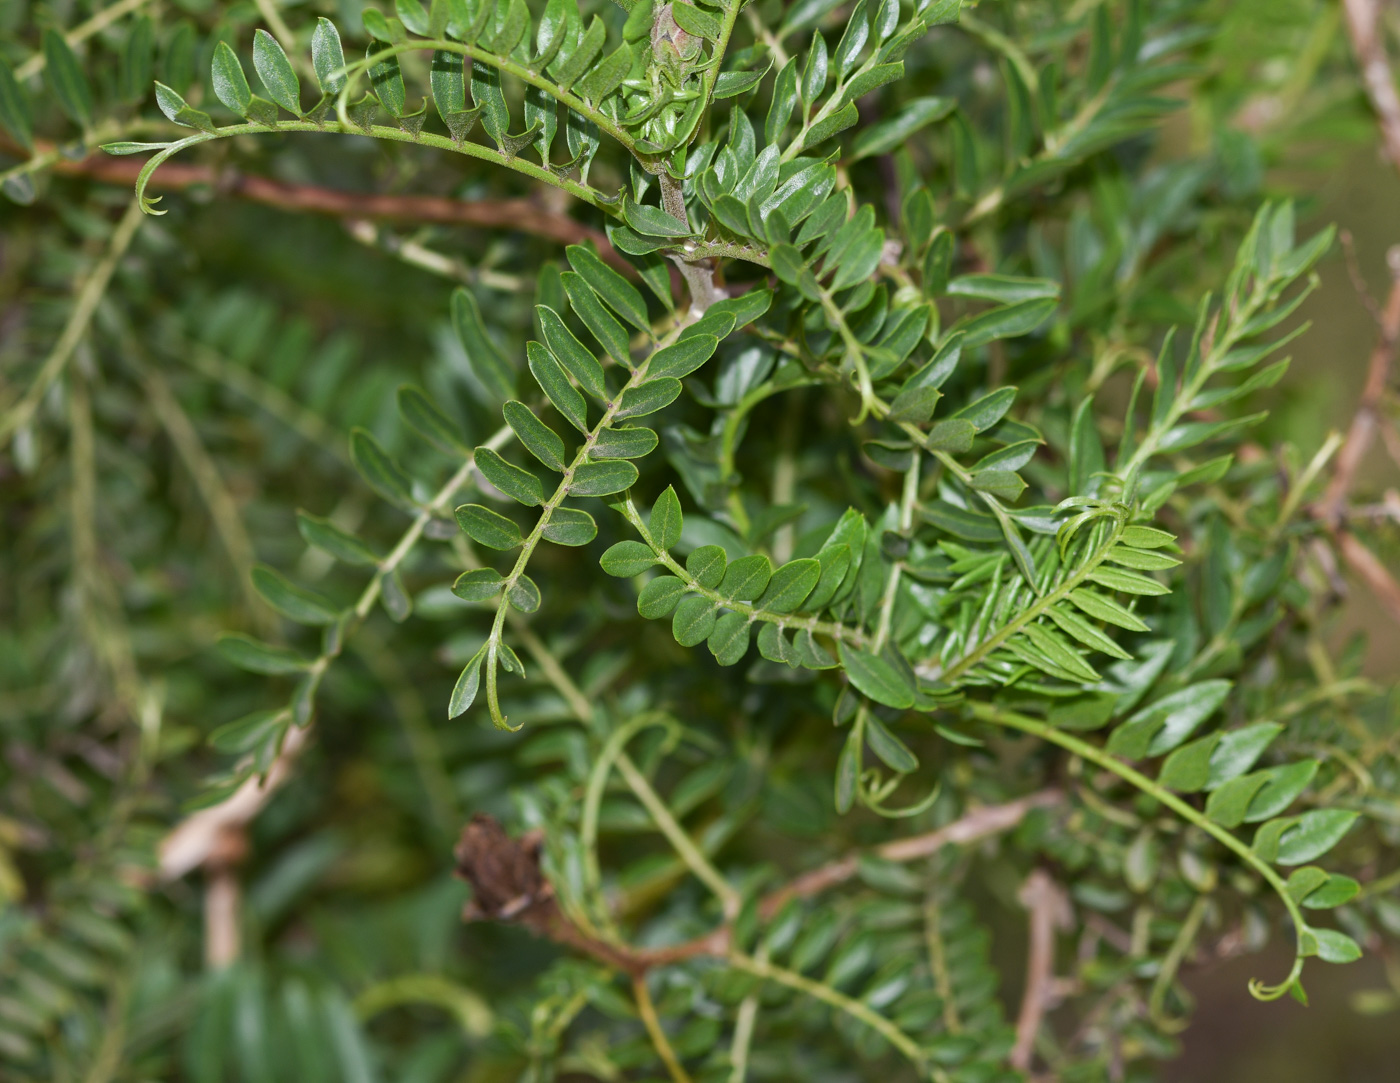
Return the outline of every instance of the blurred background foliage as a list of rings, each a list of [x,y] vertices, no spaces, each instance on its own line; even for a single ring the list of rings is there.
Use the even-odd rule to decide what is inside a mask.
[[[15,413],[130,217],[132,159],[93,156],[100,125],[163,127],[147,90],[155,77],[209,107],[209,55],[220,38],[245,49],[272,12],[304,42],[317,14],[359,31],[360,2],[11,0],[0,6],[0,51],[34,103],[34,146],[51,164],[35,170],[17,132],[0,133],[8,201],[0,206],[0,401],[7,415],[0,490],[0,1078],[67,1080],[452,1080],[661,1078],[607,975],[512,926],[460,923],[467,888],[451,876],[451,842],[472,812],[539,826],[570,802],[589,749],[564,698],[538,678],[511,694],[516,735],[444,714],[453,681],[484,635],[447,588],[459,566],[449,545],[425,544],[403,567],[411,619],[373,611],[321,687],[316,737],[244,835],[221,839],[202,873],[162,876],[160,841],[200,803],[219,795],[239,743],[209,744],[218,727],[286,699],[291,684],[240,673],[213,646],[230,628],[315,649],[313,639],[276,616],[249,585],[255,561],[294,575],[348,605],[366,580],[303,542],[294,515],[305,508],[389,550],[407,522],[366,488],[349,459],[350,429],[367,428],[415,479],[442,479],[454,462],[403,425],[396,389],[422,386],[476,444],[497,428],[449,318],[453,288],[467,285],[507,356],[521,356],[544,267],[563,264],[559,239],[505,220],[493,228],[290,206],[287,191],[312,189],[477,201],[529,198],[531,216],[570,211],[519,176],[421,148],[313,135],[219,141],[186,160],[193,167],[107,268],[111,277],[62,375],[21,417]],[[1086,349],[1130,327],[1139,349],[1166,324],[1191,324],[1198,297],[1222,284],[1255,208],[1265,197],[1292,196],[1304,224],[1338,223],[1350,236],[1354,269],[1335,251],[1294,321],[1312,320],[1250,441],[1259,462],[1276,454],[1293,470],[1352,418],[1376,332],[1354,277],[1383,301],[1393,281],[1385,253],[1400,240],[1400,180],[1383,159],[1341,6],[1321,0],[1152,0],[1153,18],[1179,25],[1180,72],[1163,93],[1177,103],[1111,139],[1049,192],[1027,197],[982,235],[988,263],[1068,281],[1053,329],[999,363],[1031,402],[1050,394],[1047,357],[1073,340]],[[662,761],[715,846],[736,836],[734,867],[757,882],[774,864],[810,863],[888,837],[889,822],[831,808],[832,737],[822,718],[777,685],[743,685],[636,619],[631,589],[546,550],[534,574],[551,588],[549,639],[589,698],[635,712],[660,699],[724,740],[724,751],[640,741],[639,762]],[[1390,1080],[1400,961],[1376,954],[1314,985],[1306,1030],[1299,1005],[1247,1002],[1242,979],[1270,967],[1270,956],[1184,968],[1202,1020],[1176,1035],[1128,1015],[1108,1027],[1126,1039],[1072,1079]],[[928,881],[972,883],[947,897],[940,921],[973,1014],[956,1027],[1003,1035],[1020,993],[1027,932],[1015,897],[1029,853],[1051,852],[1081,874],[1075,905],[1130,923],[1127,898],[1089,855],[1104,838],[1121,852],[1133,835],[1106,808],[1069,827],[1032,817],[1010,847],[941,857]],[[1019,41],[1038,65],[1083,50],[1094,19],[1120,29],[1126,3],[965,4],[963,27],[938,27],[907,56],[907,78],[879,92],[862,123],[921,94],[956,98],[991,169],[1007,104],[996,41]],[[1314,665],[1393,686],[1400,639],[1376,592],[1353,583],[1340,607],[1318,618]],[[604,818],[624,896],[662,917],[649,936],[690,928],[702,904],[620,801]],[[946,823],[967,796],[1003,800],[1042,770],[1008,741],[985,776],[932,736],[917,749],[946,774],[947,792],[920,823]],[[957,129],[933,126],[890,157],[850,164],[852,184],[881,198],[891,172],[942,188],[955,184]],[[826,1048],[804,1048],[813,1009],[777,1004],[766,1024],[798,1060],[754,1056],[751,1078],[874,1079]],[[37,71],[46,29],[71,30],[122,9],[77,45],[100,119],[75,125]],[[1384,565],[1400,567],[1395,462],[1380,449],[1366,461],[1356,488],[1376,510],[1366,539]],[[908,915],[875,904],[926,887],[872,867],[870,893],[842,903],[855,928],[903,929]],[[699,1013],[676,1045],[694,1056],[718,1040],[718,991],[701,975],[662,990]],[[761,464],[782,451],[797,424],[776,405],[756,412],[743,460]],[[1400,935],[1400,905],[1393,888],[1353,928],[1371,948],[1377,925]],[[1399,805],[1378,808],[1377,872],[1389,871]],[[1377,735],[1393,736],[1396,706],[1381,694],[1358,709]],[[844,495],[837,462],[803,497],[823,512]],[[1268,921],[1249,906],[1221,922],[1256,947]],[[592,181],[611,190],[627,182],[621,159],[601,154]],[[1120,373],[1101,389],[1120,417],[1129,386]],[[1116,989],[1117,976],[1086,972],[1079,991]],[[779,25],[783,4],[757,0],[757,24]],[[560,1054],[559,1037],[581,1011],[585,1035]],[[280,184],[265,201],[245,189],[246,176]],[[626,534],[606,524],[592,554]],[[825,469],[818,445],[803,475]]]

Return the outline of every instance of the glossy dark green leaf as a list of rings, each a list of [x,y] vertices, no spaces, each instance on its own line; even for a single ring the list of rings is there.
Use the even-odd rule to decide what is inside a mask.
[[[701,333],[684,338],[673,345],[658,351],[653,355],[647,369],[648,378],[665,377],[683,378],[693,373],[712,357],[718,345],[718,339],[713,335]]]
[[[1060,286],[1055,280],[999,274],[978,273],[959,276],[948,282],[946,291],[949,295],[997,302],[1006,305],[1033,300],[1059,298]]]
[[[628,196],[624,200],[624,215],[628,225],[639,233],[648,236],[672,238],[685,238],[693,235],[693,231],[683,222],[660,208],[637,203]]]
[[[696,549],[686,558],[686,572],[706,589],[714,589],[718,587],[724,576],[728,563],[724,549],[718,545],[705,545]]]
[[[43,32],[42,49],[45,60],[45,78],[63,112],[76,123],[85,128],[92,124],[94,106],[91,88],[80,62],[62,34],[51,27]]]
[[[1016,398],[1017,387],[1003,387],[984,396],[954,413],[951,419],[968,421],[980,432],[984,432],[1002,419]]]
[[[1115,591],[1145,596],[1159,596],[1169,593],[1169,588],[1148,577],[1108,566],[1101,565],[1090,573],[1089,578],[1094,582]]]
[[[815,147],[856,124],[859,119],[859,112],[854,102],[849,102],[814,125],[808,132],[804,141],[807,147]]]
[[[462,531],[479,544],[498,550],[508,550],[520,546],[523,540],[519,527],[510,519],[481,505],[463,505],[456,509],[455,516]]]
[[[1068,597],[1071,602],[1089,616],[1131,631],[1148,631],[1148,626],[1140,618],[1109,596],[1084,588],[1079,588],[1069,592]]]
[[[370,486],[385,499],[401,506],[412,506],[414,502],[409,478],[372,435],[364,429],[352,429],[350,440],[350,454],[355,467]]]
[[[1058,304],[1056,298],[1027,300],[1004,306],[961,321],[955,327],[966,334],[965,347],[969,349],[1002,339],[1022,336],[1036,329],[1054,312]]]
[[[756,599],[766,590],[772,574],[771,564],[764,554],[752,554],[729,563],[717,590],[725,598],[740,601],[751,601]]]
[[[430,65],[430,86],[435,107],[446,124],[449,117],[459,115],[467,111],[465,64],[465,57],[454,52],[439,50],[433,53]]]
[[[576,468],[568,489],[572,496],[605,496],[624,491],[634,484],[638,475],[637,469],[631,462],[624,460],[607,460],[609,461],[585,463]]]
[[[368,67],[368,76],[375,95],[383,107],[395,118],[403,117],[406,111],[406,92],[400,64],[397,55],[383,56]],[[382,47],[372,43],[366,49],[366,56],[370,57],[383,52]]]
[[[610,357],[619,364],[630,365],[629,337],[626,331],[606,307],[580,274],[570,271],[562,274],[561,278],[571,307]]]
[[[764,142],[769,145],[777,144],[790,119],[798,100],[798,59],[792,56],[781,70],[775,81],[769,108],[764,125]]]
[[[1120,545],[1116,545],[1110,549],[1106,555],[1107,559],[1115,563],[1131,569],[1146,571],[1166,570],[1181,564],[1180,560],[1154,551],[1135,549]]]

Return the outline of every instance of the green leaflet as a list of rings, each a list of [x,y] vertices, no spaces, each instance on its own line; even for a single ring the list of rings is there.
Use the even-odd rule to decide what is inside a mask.
[[[378,564],[381,558],[378,552],[359,538],[326,519],[319,518],[300,510],[297,514],[298,529],[306,543],[322,550],[341,562],[355,566],[372,566]]]
[[[561,438],[522,403],[513,400],[506,403],[502,409],[503,416],[523,446],[546,467],[561,472],[565,469],[565,447]]]
[[[597,535],[598,529],[595,521],[591,515],[581,510],[565,507],[556,507],[541,531],[543,537],[556,544],[574,547],[589,544]]]
[[[914,705],[915,691],[903,669],[882,658],[841,642],[837,648],[841,664],[852,684],[862,693],[876,702],[897,708],[908,708]]]
[[[590,457],[596,460],[618,458],[634,459],[646,456],[657,447],[659,439],[656,433],[649,428],[625,426],[620,428],[604,430],[597,436]]]
[[[310,667],[310,660],[291,650],[271,645],[242,634],[223,634],[218,641],[218,649],[224,658],[239,668],[252,672],[269,675],[284,675],[303,671]]]
[[[623,392],[613,416],[618,420],[649,415],[667,407],[679,397],[683,388],[680,380],[669,377],[648,380]]]
[[[462,505],[455,510],[455,517],[462,531],[479,544],[498,550],[508,550],[520,546],[523,540],[519,527],[510,519],[481,505]]]
[[[652,236],[672,238],[682,238],[692,236],[693,232],[688,225],[659,208],[639,204],[627,196],[624,200],[624,215],[628,225],[639,233]]]
[[[748,618],[736,612],[727,612],[718,618],[706,641],[709,649],[721,666],[733,665],[740,661],[748,649],[750,636],[750,624]]]
[[[311,39],[311,51],[313,66],[323,95],[332,96],[338,94],[345,85],[347,76],[340,71],[346,65],[339,33],[334,23],[323,17],[319,17]]]
[[[640,542],[629,540],[625,540],[614,544],[605,551],[600,559],[600,566],[607,574],[622,578],[631,578],[642,573],[657,564],[657,559],[651,548]]]
[[[619,364],[631,365],[628,334],[604,305],[598,295],[576,271],[562,273],[561,279],[568,297],[570,306],[608,354]]]
[[[485,480],[501,492],[520,503],[530,506],[543,504],[545,499],[542,485],[538,477],[529,471],[508,462],[490,447],[477,447],[475,451],[475,466]]]
[[[573,244],[565,250],[571,267],[610,308],[639,331],[650,333],[650,325],[644,300],[640,292],[620,274],[601,259],[591,248]]]
[[[586,402],[582,395],[570,382],[565,372],[548,349],[539,343],[531,341],[526,344],[527,359],[531,373],[540,387],[561,415],[581,433],[588,433]]]
[[[685,647],[694,647],[707,640],[714,630],[718,617],[718,613],[713,602],[703,597],[693,595],[686,598],[679,603],[674,612],[672,624],[672,634],[678,644]]]
[[[558,314],[547,306],[539,305],[536,309],[548,347],[560,363],[578,382],[585,392],[597,399],[601,400],[606,397],[602,368],[599,362],[567,328]]]
[[[647,369],[648,379],[667,377],[683,378],[691,374],[712,357],[718,345],[718,340],[714,335],[701,333],[684,338],[673,345],[656,352],[652,357]]]
[[[1201,682],[1169,695],[1138,712],[1111,734],[1107,746],[1110,752],[1131,759],[1160,755],[1176,747],[1188,738],[1193,731],[1223,703],[1231,688],[1230,681],[1217,680]]]
[[[727,599],[739,601],[751,601],[757,599],[766,590],[772,574],[771,564],[764,554],[752,554],[729,563],[717,588],[720,594]]]
[[[0,58],[0,123],[23,148],[33,151],[32,113],[27,94],[16,80],[10,66]]]
[[[252,103],[253,96],[240,62],[228,42],[220,41],[215,48],[211,65],[211,79],[215,94],[226,107],[240,116],[246,116]]]
[[[515,385],[515,373],[486,331],[475,298],[467,289],[459,287],[452,295],[451,306],[453,327],[473,373],[489,395],[499,403],[513,397]]]
[[[254,68],[272,100],[294,115],[301,116],[299,80],[280,44],[265,30],[257,29],[254,36],[253,55]]]
[[[458,597],[466,601],[475,602],[488,600],[500,593],[505,579],[495,570],[487,568],[479,568],[462,573],[453,583],[452,592]]]
[[[456,456],[469,454],[471,449],[456,425],[427,396],[421,389],[406,385],[398,388],[397,399],[400,414],[408,425],[430,443],[446,454]]]
[[[292,621],[303,624],[320,625],[330,624],[339,618],[340,610],[332,601],[319,592],[308,589],[292,582],[270,567],[261,564],[255,566],[251,573],[251,579],[256,590],[275,610]]]
[[[351,459],[359,473],[376,492],[391,503],[406,507],[414,504],[409,478],[372,435],[364,429],[352,429],[350,444]]]
[[[717,545],[705,545],[694,550],[686,559],[686,571],[696,582],[707,589],[714,589],[718,587],[723,578],[728,564],[724,549]]]
[[[624,460],[608,460],[610,461],[585,463],[576,468],[568,490],[572,496],[605,496],[624,491],[634,484],[638,475],[637,469],[631,462]]]
[[[662,550],[673,549],[680,541],[683,527],[683,515],[679,499],[673,486],[668,486],[657,499],[650,512],[648,519],[648,530],[654,543]]]
[[[822,564],[818,559],[808,558],[788,562],[773,572],[764,593],[755,602],[756,608],[773,613],[790,613],[798,610],[816,587],[822,575]]]
[[[42,48],[46,63],[45,78],[63,112],[75,122],[85,128],[92,124],[94,104],[90,85],[79,61],[62,34],[51,28],[43,31]]]

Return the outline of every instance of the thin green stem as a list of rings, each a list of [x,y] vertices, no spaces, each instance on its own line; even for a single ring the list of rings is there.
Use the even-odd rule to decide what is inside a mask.
[[[703,119],[703,115],[708,112],[714,90],[735,24],[745,0],[729,0],[723,7],[720,34],[711,51],[712,63],[703,76],[701,94],[704,102],[701,122],[696,124],[692,139],[700,132]]]
[[[655,1050],[670,1074],[673,1083],[691,1083],[691,1079],[681,1064],[662,1027],[649,991],[644,974],[637,974],[633,980],[633,991],[639,1014]]]
[[[830,986],[809,978],[799,973],[739,952],[732,952],[725,957],[730,965],[760,978],[778,983],[805,994],[844,1012],[874,1030],[882,1036],[912,1063],[921,1069],[928,1068],[926,1056],[916,1041],[892,1022],[859,1000],[849,997]]]
[[[892,564],[885,590],[881,600],[876,634],[871,649],[876,654],[882,649],[889,635],[898,587],[904,566],[903,559]],[[899,518],[899,530],[907,536],[912,532],[914,507],[917,501],[921,458],[915,455],[913,465],[905,472]]]
[[[1169,808],[1184,820],[1208,834],[1234,853],[1268,883],[1284,903],[1298,937],[1297,953],[1292,970],[1282,983],[1267,987],[1254,979],[1250,984],[1251,992],[1260,999],[1276,999],[1288,992],[1301,973],[1304,960],[1302,938],[1307,925],[1298,903],[1292,897],[1283,878],[1244,842],[1178,796],[1155,781],[1101,748],[1039,720],[986,703],[968,702],[967,709],[979,720],[1017,730],[1057,745],[1082,759],[1110,772]]]
[[[1083,585],[1091,574],[1103,562],[1121,534],[1124,524],[1116,523],[1103,541],[1088,554],[1084,561],[1067,574],[1062,571],[1063,579],[990,635],[983,639],[954,662],[939,672],[939,679],[949,682],[955,682],[980,663],[1022,629],[1044,616],[1055,606],[1065,600],[1071,592]]]
[[[741,896],[705,856],[676,820],[644,775],[625,752],[619,751],[616,764],[624,779],[685,864],[720,900],[725,919],[732,921],[738,915],[742,902]]]
[[[399,128],[373,124],[362,127],[352,122],[329,120],[322,122],[288,120],[271,126],[249,122],[189,136],[167,145],[148,161],[137,180],[136,191],[142,198],[150,177],[163,162],[191,146],[240,135],[300,132],[364,136],[398,142],[424,145],[490,162],[562,190],[609,215],[618,216],[620,210],[608,202],[603,193],[591,187],[560,176],[550,170],[485,146],[428,132],[413,133]]]
[[[141,204],[139,198],[130,204],[111,235],[106,250],[78,291],[72,310],[56,345],[41,366],[34,380],[16,403],[9,407],[0,418],[0,446],[14,432],[28,424],[48,390],[63,371],[83,337],[120,261],[130,245],[142,221]]]

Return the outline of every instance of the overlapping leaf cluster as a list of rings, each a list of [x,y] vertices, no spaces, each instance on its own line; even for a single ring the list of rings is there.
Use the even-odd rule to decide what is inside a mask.
[[[485,275],[396,236],[383,250],[469,284],[426,305],[396,294],[415,339],[368,367],[244,294],[165,279],[180,310],[162,309],[158,253],[214,212],[173,199],[152,246],[124,269],[130,311],[103,312],[89,357],[37,367],[24,412],[9,412],[16,459],[37,492],[72,484],[75,605],[84,627],[65,670],[90,674],[62,712],[100,732],[129,727],[109,757],[25,722],[12,739],[75,809],[94,788],[117,809],[81,874],[25,872],[56,885],[46,911],[1,924],[0,1060],[25,1078],[76,1076],[125,1057],[131,1072],[223,1079],[239,1046],[263,1078],[446,1078],[465,1058],[483,1078],[1013,1080],[1032,1054],[1066,1080],[1167,1053],[1187,1005],[1177,977],[1195,953],[1287,920],[1296,959],[1288,975],[1252,990],[1302,998],[1304,960],[1346,962],[1400,928],[1389,882],[1361,884],[1395,829],[1389,705],[1318,640],[1326,590],[1308,581],[1318,528],[1304,514],[1321,466],[1271,470],[1254,410],[1332,241],[1329,230],[1299,243],[1288,200],[1258,203],[1228,149],[1160,167],[1143,166],[1157,122],[1176,106],[1158,92],[1198,77],[1210,8],[1141,2],[1001,12],[943,1],[624,4],[625,11],[562,0],[399,0],[285,29],[140,14],[98,48],[51,28],[38,39],[45,81],[0,63],[0,118],[19,163],[3,175],[24,204],[61,190],[61,161],[82,156],[35,133],[150,154],[136,199],[179,152],[252,156],[267,136],[287,177],[313,174],[328,142],[394,144],[406,177],[464,159],[491,184],[554,187],[580,202],[597,239],[529,258],[489,302]],[[175,673],[170,712],[195,719],[222,768],[193,805],[217,805],[264,777],[281,784],[242,925],[257,948],[192,988],[190,899],[160,901],[141,800],[169,760],[209,766],[183,745],[195,725],[163,745],[157,662]],[[391,853],[441,869],[454,821],[483,807],[535,833],[554,908],[554,955],[519,930],[472,933],[482,958],[446,962],[458,899],[432,877],[392,865]],[[105,438],[93,451],[97,427],[135,421],[171,442],[236,575],[187,574],[201,599],[230,582],[246,609],[158,624],[187,579],[174,526],[113,536],[96,556],[86,494],[101,481],[109,520],[133,523],[165,498],[138,457]],[[988,943],[1021,917],[1015,884],[1056,879],[1058,927],[1078,933],[1072,1029],[1045,1024],[1032,1048],[1010,1023]],[[299,750],[334,759],[354,741],[382,760],[388,729],[373,706],[381,688],[410,754],[365,798],[364,771],[330,784]],[[329,891],[314,923],[292,905],[324,879],[373,891],[386,864],[416,886],[393,905]],[[981,850],[961,838],[888,849],[1023,801]],[[15,790],[15,824],[54,817],[55,832],[91,831],[30,784]],[[72,449],[71,482],[47,482],[34,448],[59,429]],[[200,439],[258,455],[227,481]],[[1222,241],[1197,260],[1192,223],[1211,220]],[[37,847],[0,819],[0,858]],[[201,434],[165,378],[216,420]],[[436,313],[434,360],[409,360]],[[118,690],[106,716],[89,705],[100,679]],[[235,626],[191,663],[187,643]],[[63,637],[49,604],[34,641]],[[422,1005],[447,1009],[453,1026],[423,1022]],[[53,527],[38,519],[29,552],[44,550]],[[26,684],[44,650],[18,652]],[[178,924],[176,944],[133,953]],[[277,681],[274,695],[224,663]]]

